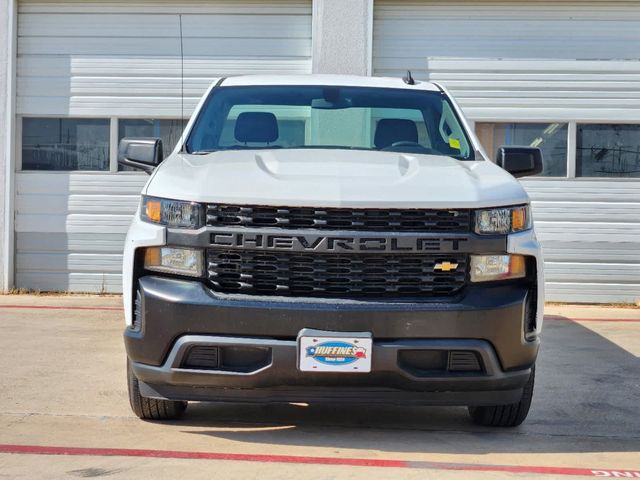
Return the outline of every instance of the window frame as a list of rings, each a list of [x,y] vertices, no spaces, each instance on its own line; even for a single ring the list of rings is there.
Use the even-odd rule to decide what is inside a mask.
[[[567,124],[567,175],[562,177],[539,176],[527,177],[525,181],[560,181],[564,180],[579,181],[597,181],[604,182],[608,181],[633,182],[638,182],[638,177],[593,177],[577,176],[577,143],[578,125],[610,124],[613,125],[636,125],[640,129],[640,122],[620,120],[593,119],[585,120],[564,120],[554,119],[554,120],[534,118],[525,120],[503,118],[499,119],[493,118],[486,119],[470,119],[474,133],[479,124],[507,124],[511,123],[520,124],[561,123]],[[490,156],[490,152],[487,152],[490,161],[495,163],[495,159]]]
[[[109,174],[138,175],[147,175],[141,171],[118,171],[119,124],[119,120],[137,120],[151,118],[138,115],[115,116],[109,115],[102,116],[94,115],[69,115],[45,114],[21,114],[16,116],[14,167],[16,173],[80,174],[104,175]],[[23,168],[23,120],[26,118],[62,119],[77,120],[107,120],[109,123],[109,169],[105,170],[32,170]],[[181,121],[179,117],[154,116],[153,120],[174,120]],[[184,119],[185,126],[188,120]]]
[[[140,115],[103,116],[95,115],[26,114],[16,115],[15,134],[14,167],[16,173],[81,174],[103,175],[107,174],[130,175],[145,175],[144,172],[132,171],[118,171],[119,120],[135,120],[151,118]],[[78,119],[109,120],[110,135],[109,144],[109,170],[24,170],[22,157],[23,143],[23,118]],[[562,177],[546,177],[542,176],[528,177],[526,181],[560,181],[564,180],[581,181],[608,181],[637,182],[639,178],[633,177],[585,177],[576,175],[577,159],[577,143],[578,125],[608,124],[615,125],[637,125],[640,129],[640,122],[601,119],[577,120],[528,119],[524,121],[520,119],[508,119],[485,118],[481,119],[468,119],[469,127],[477,137],[476,130],[478,124],[501,124],[510,123],[521,124],[562,123],[567,124],[567,175]],[[181,120],[177,116],[154,116],[153,119],[160,120]],[[181,119],[186,124],[189,119]],[[489,157],[490,161],[495,162],[494,158]]]
[[[528,180],[562,180],[575,178],[575,129],[576,123],[568,121],[556,121],[544,120],[540,121],[532,120],[527,121],[517,120],[474,120],[473,125],[473,129],[477,136],[477,130],[478,125],[489,124],[511,124],[532,125],[548,123],[557,123],[567,125],[567,136],[566,140],[567,150],[566,170],[567,174],[564,176],[534,176],[525,178]],[[486,152],[489,159],[494,164],[496,159],[491,156],[492,152]],[[572,172],[571,158],[573,154],[573,170]],[[572,136],[573,131],[573,146],[571,140]],[[573,171],[573,178],[571,175]]]
[[[107,174],[112,172],[114,161],[117,169],[117,143],[114,151],[113,140],[113,126],[114,118],[110,116],[80,115],[67,116],[51,114],[21,114],[16,116],[16,126],[15,130],[16,136],[15,140],[14,167],[16,173],[40,173],[63,174],[76,173],[99,174]],[[23,167],[23,122],[25,118],[33,118],[71,120],[107,120],[109,124],[109,169],[105,170],[34,170],[28,169],[26,171]]]
[[[111,172],[121,174],[136,174],[138,175],[144,173],[142,170],[130,169],[132,170],[120,170],[118,163],[118,152],[120,128],[120,120],[146,120],[173,121],[182,122],[183,126],[179,133],[179,139],[182,138],[183,133],[189,119],[181,119],[178,117],[171,117],[161,116],[147,117],[139,115],[127,116],[112,117],[111,131],[112,141],[115,146],[115,154],[113,160],[112,158]],[[163,144],[163,153],[166,159],[173,151],[176,145],[172,146],[170,151],[165,148],[168,146]]]
[[[576,127],[574,138],[575,144],[574,167],[574,179],[589,181],[621,181],[636,182],[640,181],[640,177],[598,176],[576,176],[577,168],[577,155],[578,125],[597,125],[601,124],[614,125],[623,125],[636,126],[640,129],[640,122],[635,121],[613,120],[590,120],[586,121],[575,121]]]

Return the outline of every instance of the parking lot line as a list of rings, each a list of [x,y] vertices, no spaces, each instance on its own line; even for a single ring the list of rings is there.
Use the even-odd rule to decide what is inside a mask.
[[[620,470],[541,466],[485,464],[470,464],[443,462],[333,457],[295,456],[288,455],[244,454],[213,452],[204,452],[111,448],[96,448],[0,444],[0,453],[9,454],[38,455],[87,456],[109,457],[111,456],[128,457],[205,460],[259,462],[297,464],[308,464],[344,466],[418,469],[511,473],[520,474],[537,474],[563,476],[575,476],[625,478],[640,478],[640,470]]]

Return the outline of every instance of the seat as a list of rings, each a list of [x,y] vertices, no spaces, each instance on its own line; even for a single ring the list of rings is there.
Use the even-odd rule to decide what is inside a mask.
[[[238,115],[235,125],[234,136],[237,141],[243,143],[271,143],[277,140],[279,136],[278,123],[274,114],[269,112],[243,112]]]
[[[418,143],[418,134],[417,127],[414,121],[406,119],[381,119],[377,122],[374,140],[374,144],[376,148],[381,149],[387,148],[394,143],[404,141]]]

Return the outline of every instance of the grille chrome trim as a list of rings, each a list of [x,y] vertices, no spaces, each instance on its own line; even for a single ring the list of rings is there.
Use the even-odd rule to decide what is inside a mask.
[[[298,207],[278,207],[251,205],[208,204],[206,210],[206,225],[216,227],[276,227],[288,229],[303,229],[400,232],[433,232],[468,233],[471,229],[471,211],[467,209],[377,209]]]

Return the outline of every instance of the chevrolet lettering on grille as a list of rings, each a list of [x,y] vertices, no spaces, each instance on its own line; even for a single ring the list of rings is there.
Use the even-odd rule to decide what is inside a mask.
[[[463,246],[468,242],[467,238],[455,237],[395,236],[350,236],[298,235],[234,232],[216,232],[210,234],[210,242],[212,246],[219,247],[258,250],[272,250],[345,253],[354,252],[455,252],[464,250]]]

